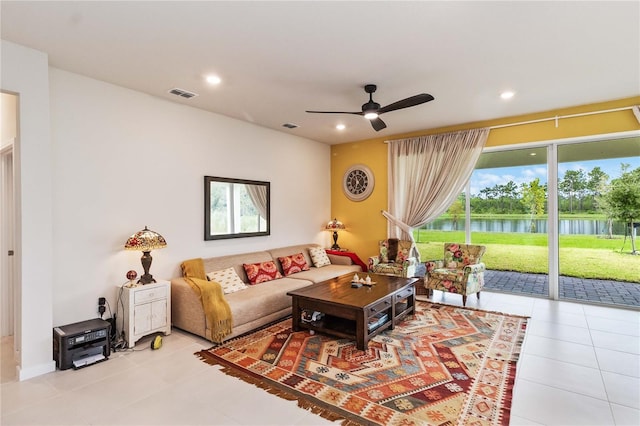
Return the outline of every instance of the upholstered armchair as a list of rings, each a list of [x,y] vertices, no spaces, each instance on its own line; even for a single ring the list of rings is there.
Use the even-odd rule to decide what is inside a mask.
[[[486,250],[486,246],[449,243],[445,243],[444,248],[444,256],[443,260],[430,261],[425,262],[426,266],[425,287],[430,290],[437,290],[454,293],[462,295],[463,306],[465,306],[468,295],[476,293],[479,300],[480,292],[484,285],[484,276],[485,266],[481,259]]]
[[[409,241],[394,239],[379,240],[379,252],[377,256],[370,257],[368,260],[368,268],[371,273],[404,277],[414,277],[416,268],[416,258],[412,256],[413,243]]]

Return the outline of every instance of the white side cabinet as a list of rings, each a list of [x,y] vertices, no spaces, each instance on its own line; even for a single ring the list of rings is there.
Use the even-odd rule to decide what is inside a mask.
[[[153,333],[162,332],[166,335],[171,334],[171,299],[170,282],[165,280],[157,280],[157,283],[153,283],[131,287],[124,287],[122,290],[122,302],[124,306],[123,327],[129,348],[134,347],[136,341],[145,336]]]

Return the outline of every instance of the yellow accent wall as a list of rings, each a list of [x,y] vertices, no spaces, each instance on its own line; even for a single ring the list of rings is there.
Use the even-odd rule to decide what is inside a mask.
[[[560,109],[487,121],[468,123],[347,143],[331,146],[331,189],[332,215],[346,224],[347,230],[340,232],[338,243],[341,247],[356,252],[365,263],[369,257],[377,254],[377,241],[387,237],[387,221],[381,214],[381,210],[387,209],[387,145],[383,142],[387,140],[450,132],[482,127],[488,127],[547,118],[627,107],[640,104],[640,96],[611,101]],[[640,130],[640,125],[630,109],[615,112],[560,119],[556,128],[554,120],[491,130],[485,147],[492,147],[604,134]],[[360,202],[351,201],[344,194],[342,188],[342,179],[346,170],[353,164],[364,164],[371,168],[375,178],[374,191],[368,199]]]

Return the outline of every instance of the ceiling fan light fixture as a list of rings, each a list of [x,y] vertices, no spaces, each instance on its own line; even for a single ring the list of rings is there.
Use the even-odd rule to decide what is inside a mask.
[[[367,84],[364,88],[366,93],[369,94],[369,101],[361,105],[361,111],[322,111],[306,110],[307,113],[334,114],[349,114],[363,116],[370,121],[371,125],[375,131],[381,131],[387,127],[383,120],[379,119],[379,115],[390,112],[422,104],[434,100],[434,96],[424,93],[419,94],[394,102],[383,107],[378,103],[373,101],[372,94],[376,91],[377,86],[373,84]]]
[[[211,74],[206,77],[206,81],[211,85],[217,85],[221,83],[221,79],[219,76]]]
[[[505,91],[501,93],[500,96],[503,100],[507,100],[513,98],[515,94],[515,92],[511,91]]]

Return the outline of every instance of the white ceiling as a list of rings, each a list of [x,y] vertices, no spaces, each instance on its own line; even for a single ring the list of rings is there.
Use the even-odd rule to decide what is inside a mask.
[[[353,1],[243,2],[186,1],[90,2],[1,1],[1,38],[48,53],[50,65],[148,94],[330,144],[351,141],[640,95],[640,2],[582,1],[561,2]],[[383,105],[423,92],[435,96],[433,102],[381,115],[388,128],[376,133],[364,117],[353,115],[306,114],[305,110],[357,111],[368,98],[362,87],[368,82],[379,85],[373,99]],[[176,87],[200,94],[187,101],[166,92]],[[208,86],[202,78],[209,73],[217,73],[224,81],[217,87]],[[516,96],[507,103],[499,98],[501,90],[515,90]],[[281,125],[288,122],[301,126],[290,131]],[[334,126],[341,121],[348,128],[338,132]]]

